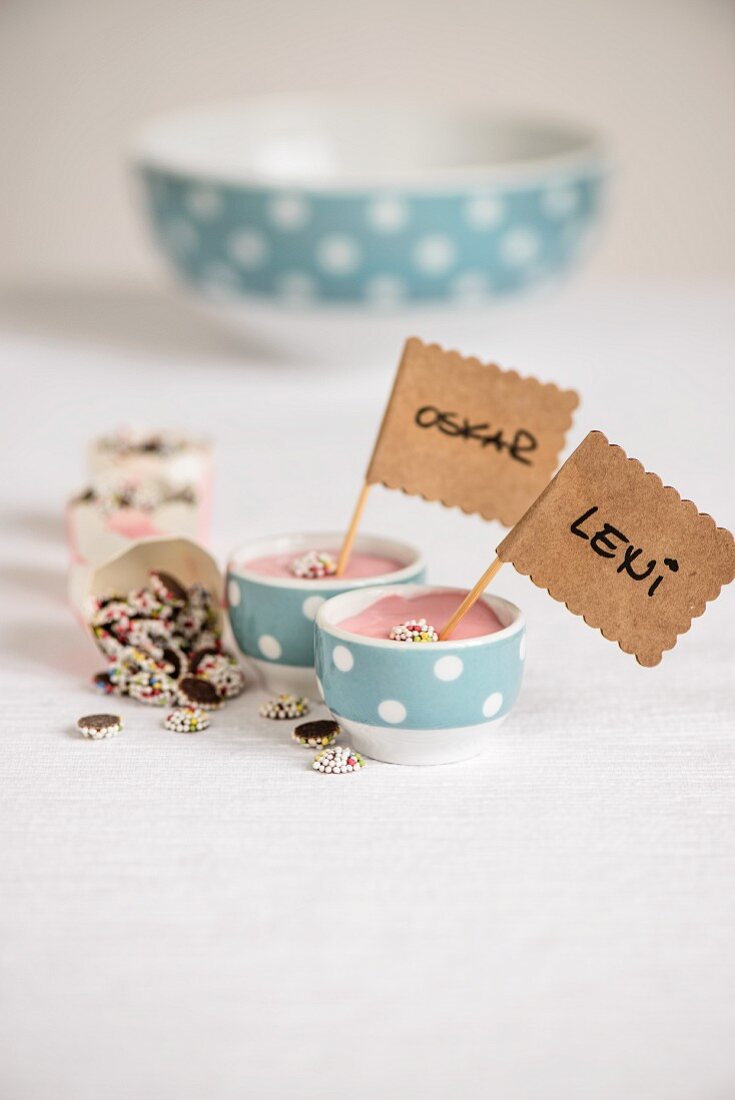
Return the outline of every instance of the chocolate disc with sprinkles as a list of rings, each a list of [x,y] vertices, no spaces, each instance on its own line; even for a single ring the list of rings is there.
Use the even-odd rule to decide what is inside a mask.
[[[141,670],[132,675],[128,682],[128,692],[130,696],[138,701],[149,705],[160,706],[169,706],[175,701],[176,689],[176,684],[174,680],[162,672]]]
[[[222,704],[222,700],[214,685],[204,678],[196,676],[186,676],[178,684],[179,701],[186,706],[196,706],[206,709],[218,709]]]
[[[174,680],[178,680],[187,670],[186,657],[184,653],[178,649],[165,647],[162,651],[162,656],[161,661],[163,668]]]
[[[151,589],[161,601],[172,606],[183,606],[188,598],[188,591],[177,579],[167,572],[156,570],[152,570],[149,575]]]
[[[208,656],[217,656],[222,652],[221,648],[214,646],[208,646],[196,650],[190,655],[189,662],[192,673],[196,673],[202,660]]]
[[[322,750],[314,759],[312,766],[313,769],[323,774],[345,774],[357,772],[366,765],[362,756],[349,747],[331,747]]]
[[[278,720],[300,718],[308,714],[310,709],[309,700],[304,697],[287,694],[282,694],[260,706],[259,713],[262,717]]]
[[[93,678],[93,683],[97,690],[106,695],[117,693],[117,687],[113,681],[109,670],[104,670],[95,674]]]
[[[119,733],[122,728],[122,720],[119,715],[107,714],[93,714],[80,717],[77,721],[77,728],[84,738],[96,740],[112,737]]]
[[[190,733],[205,731],[210,726],[210,719],[204,710],[200,707],[186,706],[174,709],[166,717],[164,721],[165,728],[175,732]]]
[[[229,655],[223,653],[218,655],[208,655],[202,658],[197,667],[197,674],[211,682],[216,689],[221,698],[225,699],[237,697],[245,689],[246,681],[244,672],[234,663]]]
[[[326,747],[334,743],[341,732],[341,728],[335,720],[315,720],[297,725],[292,732],[292,738],[295,743],[307,747]]]

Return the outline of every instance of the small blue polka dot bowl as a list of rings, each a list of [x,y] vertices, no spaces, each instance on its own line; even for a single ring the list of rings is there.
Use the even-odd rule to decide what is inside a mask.
[[[388,559],[396,565],[395,569],[365,577],[308,579],[285,575],[271,576],[247,567],[258,558],[284,555],[296,559],[309,551],[339,548],[345,533],[323,532],[279,536],[255,540],[239,547],[232,554],[228,565],[226,594],[230,624],[240,650],[251,661],[269,691],[299,693],[314,697],[317,688],[314,671],[314,621],[321,606],[333,596],[355,590],[361,591],[370,586],[424,581],[425,565],[421,554],[415,547],[394,540],[366,534],[358,535],[353,552]]]
[[[364,636],[342,629],[339,624],[386,596],[398,594],[414,597],[430,592],[455,593],[458,605],[467,593],[463,590],[410,585],[400,590],[390,587],[343,594],[328,601],[318,611],[316,621],[316,670],[323,699],[357,750],[374,759],[394,764],[425,765],[454,763],[478,755],[487,747],[493,730],[506,718],[519,693],[525,656],[525,621],[519,609],[507,600],[489,594],[482,597],[504,626],[497,633],[466,639],[416,644]]]
[[[518,294],[576,267],[598,221],[608,174],[607,159],[596,134],[576,125],[500,116],[478,109],[274,98],[239,104],[213,105],[152,121],[136,141],[134,163],[154,240],[171,268],[199,302],[224,321],[277,342],[284,339],[284,318],[296,323],[295,340],[309,337],[308,319],[333,319],[333,336],[357,317],[368,318],[364,330],[369,340],[380,314],[419,319],[416,310],[446,306],[480,307]]]

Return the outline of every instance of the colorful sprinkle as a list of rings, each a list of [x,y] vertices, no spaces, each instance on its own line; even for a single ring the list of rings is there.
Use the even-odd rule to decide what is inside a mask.
[[[167,572],[152,569],[149,574],[150,588],[160,601],[173,607],[183,607],[189,597],[186,589],[177,579]]]
[[[261,705],[259,712],[262,717],[279,720],[298,718],[306,716],[310,710],[309,700],[304,697],[287,694],[282,694]]]
[[[345,774],[358,771],[365,766],[365,762],[361,755],[349,747],[328,747],[317,754],[312,765],[313,769],[324,774]]]
[[[177,707],[167,715],[164,721],[165,728],[174,732],[189,733],[202,732],[210,726],[210,718],[202,708],[194,706]]]
[[[141,670],[132,676],[128,684],[128,694],[138,701],[149,705],[160,706],[170,705],[176,700],[177,688],[175,681],[164,673]]]
[[[128,695],[144,703],[163,706],[179,704],[214,709],[227,699],[235,697],[248,685],[235,657],[223,649],[214,599],[205,587],[196,583],[187,589],[174,575],[158,570],[152,570],[149,585],[132,589],[124,596],[118,594],[88,601],[87,610],[95,639],[109,662],[108,668],[94,677],[94,684],[105,695]]]
[[[239,695],[245,689],[246,681],[244,672],[228,654],[208,654],[199,661],[197,667],[197,675],[201,676],[210,681],[222,698],[233,698]]]
[[[105,695],[118,694],[117,688],[111,677],[110,670],[104,670],[95,674],[93,678],[93,683],[96,689]]]
[[[302,556],[295,559],[291,562],[290,569],[294,576],[303,579],[319,579],[337,574],[337,560],[327,552],[311,550]]]
[[[409,620],[395,627],[390,631],[389,639],[394,641],[423,643],[428,642],[437,642],[439,639],[437,631],[422,618]]]

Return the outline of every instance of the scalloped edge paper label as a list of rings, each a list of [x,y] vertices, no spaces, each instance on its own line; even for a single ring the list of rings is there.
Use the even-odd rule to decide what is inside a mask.
[[[579,397],[577,393],[470,358],[412,337],[406,343],[365,480],[370,484],[380,484],[491,519],[498,519],[508,527],[517,521],[550,480],[557,466]]]
[[[706,607],[735,576],[735,541],[732,534],[677,493],[598,431],[592,431],[580,444],[544,491],[497,548],[497,555],[557,599],[646,667],[655,666]]]

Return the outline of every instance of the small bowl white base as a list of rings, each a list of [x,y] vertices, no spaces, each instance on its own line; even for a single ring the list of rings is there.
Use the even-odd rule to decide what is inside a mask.
[[[348,735],[352,746],[363,755],[382,762],[405,765],[438,765],[458,762],[479,755],[487,746],[492,729],[506,720],[504,716],[472,726],[431,730],[392,728],[370,725],[335,716]]]

